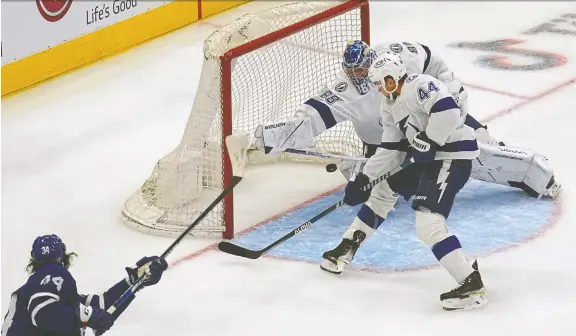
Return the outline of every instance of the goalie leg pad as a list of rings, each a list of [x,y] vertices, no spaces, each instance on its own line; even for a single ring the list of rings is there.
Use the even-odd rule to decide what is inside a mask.
[[[530,150],[503,146],[490,146],[480,143],[478,144],[481,150],[479,157],[473,161],[473,167],[471,177],[482,181],[520,188],[533,197],[544,195],[555,197],[560,189],[560,184],[553,180],[554,172],[547,158]]]
[[[522,182],[539,195],[547,195],[554,197],[557,195],[560,185],[554,182],[553,179],[554,174],[547,158],[541,155],[535,154],[526,174]],[[556,187],[554,190],[551,190],[552,185]]]
[[[254,133],[256,148],[264,149],[266,154],[284,151],[289,148],[297,149],[308,148],[314,146],[314,135],[312,127],[312,122],[310,117],[292,117],[284,121],[277,121],[265,123],[257,127]]]

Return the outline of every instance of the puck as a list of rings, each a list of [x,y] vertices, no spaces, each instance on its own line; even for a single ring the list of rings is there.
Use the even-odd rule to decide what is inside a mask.
[[[329,172],[329,173],[334,172],[337,170],[337,165],[335,164],[329,164],[327,165],[326,166],[326,171]]]

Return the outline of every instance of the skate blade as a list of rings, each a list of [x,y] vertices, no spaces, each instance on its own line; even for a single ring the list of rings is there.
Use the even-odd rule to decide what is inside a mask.
[[[337,264],[335,264],[329,260],[323,259],[320,265],[320,268],[324,271],[334,274],[340,274],[342,273],[344,269],[346,264],[342,261],[338,259]]]
[[[442,305],[443,309],[448,311],[461,310],[468,310],[477,309],[485,307],[488,303],[484,292],[480,292],[478,293],[474,293],[467,297],[459,299],[460,298],[448,299],[442,301]]]

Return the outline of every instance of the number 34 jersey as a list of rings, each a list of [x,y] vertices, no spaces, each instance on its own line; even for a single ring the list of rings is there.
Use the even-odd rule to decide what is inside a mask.
[[[80,336],[84,334],[83,327],[80,322],[79,313],[80,304],[104,309],[107,305],[105,301],[111,302],[122,294],[129,286],[125,280],[120,281],[101,295],[80,295],[77,291],[76,281],[67,269],[59,265],[50,264],[40,268],[28,278],[27,282],[12,294],[9,308],[2,325],[2,336]]]

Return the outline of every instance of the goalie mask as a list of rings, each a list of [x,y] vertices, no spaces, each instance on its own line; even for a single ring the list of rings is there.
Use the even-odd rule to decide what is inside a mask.
[[[398,83],[407,73],[406,67],[401,58],[394,54],[390,53],[385,53],[380,56],[374,61],[369,69],[368,76],[370,80],[378,89],[382,93],[387,97],[394,100],[393,92],[398,88]],[[387,79],[393,79],[395,82],[389,81],[387,82]]]
[[[354,85],[359,85],[365,81],[367,77],[369,68],[377,56],[376,52],[367,44],[365,42],[358,40],[353,41],[349,41],[343,54],[342,68]]]

